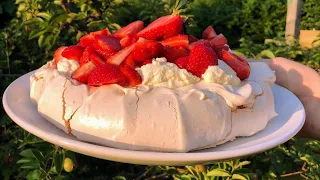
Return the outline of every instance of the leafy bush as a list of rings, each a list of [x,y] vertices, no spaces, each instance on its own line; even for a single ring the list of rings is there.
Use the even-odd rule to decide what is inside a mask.
[[[302,17],[300,27],[300,29],[309,30],[314,30],[312,29],[320,30],[320,20],[319,22],[320,16],[320,1],[316,0],[304,0],[304,2],[302,10]]]

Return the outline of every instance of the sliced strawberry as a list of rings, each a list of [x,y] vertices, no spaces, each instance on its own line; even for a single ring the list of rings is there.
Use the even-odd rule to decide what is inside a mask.
[[[236,72],[237,76],[242,80],[246,79],[249,77],[250,73],[250,67],[247,61],[243,58],[239,57],[234,54],[233,54],[226,50],[222,49],[221,52],[221,59]]]
[[[121,64],[121,66],[127,66],[133,68],[135,68],[136,64],[133,58],[133,57],[132,53],[128,55]]]
[[[98,86],[108,84],[118,83],[122,83],[125,81],[125,77],[124,76],[121,72],[118,66],[106,63],[106,64],[99,66],[90,73],[88,79],[88,85],[94,86]]]
[[[178,15],[169,15],[158,18],[154,21],[145,28],[138,33],[136,37],[141,37],[152,40],[161,40],[169,38],[176,35],[181,34],[183,26],[183,19]]]
[[[95,40],[94,41],[94,47],[97,49],[101,50],[103,52],[109,52],[107,53],[118,51],[121,49],[121,45],[119,41],[115,38],[111,36],[96,35],[95,37],[94,35]]]
[[[213,26],[208,26],[204,31],[202,35],[202,38],[205,39],[211,39],[215,37],[216,36],[217,36],[216,32],[215,31],[212,27]]]
[[[142,66],[148,64],[152,64],[152,61],[154,60],[150,59],[145,61],[140,65]]]
[[[80,46],[75,45],[71,45],[73,46],[70,46],[65,49],[64,50],[64,51],[60,54],[64,57],[71,60],[80,60],[81,57],[84,50],[84,48]]]
[[[92,53],[90,56],[90,60],[97,66],[104,65],[105,63],[105,61],[99,56],[95,53]]]
[[[127,81],[128,83],[129,81],[129,86],[133,87],[138,85],[142,83],[142,79],[138,72],[134,69],[127,66],[123,67],[120,67],[120,70],[125,77]]]
[[[186,48],[189,44],[189,40],[187,35],[176,35],[178,36],[174,36],[170,38],[164,40],[160,42],[163,46],[169,46],[173,47],[180,46]]]
[[[116,65],[120,65],[124,60],[134,49],[136,44],[131,44],[131,45],[121,50],[112,56],[107,60],[108,63]]]
[[[208,40],[201,39],[197,41],[190,44],[189,43],[188,49],[191,50],[198,44],[201,44],[211,47],[211,46]]]
[[[128,35],[132,35],[133,36],[135,35],[139,32],[144,28],[144,22],[139,20],[134,22],[133,22],[124,27],[123,27],[120,29],[114,32],[113,35],[115,37],[118,39],[121,39]]]
[[[80,66],[82,66],[84,64],[88,63],[90,61],[90,57],[93,52],[94,54],[94,50],[92,46],[87,46],[83,52],[83,53],[79,61]]]
[[[139,38],[132,52],[133,56],[133,58],[135,61],[142,62],[146,60],[154,58],[159,57],[163,54],[163,47],[159,42],[152,40],[148,40],[143,38]]]
[[[219,59],[222,59],[222,55],[221,50],[223,49],[227,51],[229,51],[229,46],[225,45],[223,46],[211,46],[213,50],[214,50],[216,54]]]
[[[76,70],[72,73],[72,78],[77,80],[78,81],[83,83],[87,83],[88,81],[88,77],[91,72],[96,68],[96,66],[93,62],[89,61],[88,63],[84,64],[81,66]]]
[[[191,35],[188,35],[189,43],[190,44],[199,40],[199,39]]]
[[[178,58],[187,56],[189,55],[189,51],[186,49],[182,47],[173,47],[165,46],[164,49],[164,53],[163,53],[165,58],[166,58],[168,62],[175,62]]]
[[[122,49],[136,42],[137,42],[137,38],[136,38],[129,34],[129,35],[126,36],[120,40],[121,47]]]
[[[96,35],[105,35],[103,36],[111,35],[111,34],[108,28],[105,28],[105,29],[93,32],[92,32],[89,34]]]
[[[193,74],[201,78],[202,74],[205,72],[208,67],[208,66],[217,65],[218,63],[218,59],[216,55],[213,50],[209,47],[208,47],[203,44],[197,44],[191,51],[189,57],[189,61],[187,65],[187,70]]]
[[[178,67],[182,69],[186,69],[187,67],[187,65],[189,61],[189,57],[187,55],[186,57],[182,57],[177,59],[175,63]]]
[[[68,47],[64,46],[59,47],[55,52],[54,55],[54,59],[53,64],[56,64],[54,65],[58,64],[59,61],[64,58],[61,54],[62,54],[62,52]]]
[[[212,46],[222,46],[226,44],[227,44],[227,40],[224,36],[223,34],[220,34],[214,37],[214,38],[209,41],[211,47]]]
[[[86,35],[82,37],[81,36],[79,43],[76,45],[80,46],[85,47],[93,44],[94,40],[94,35],[92,34],[88,34]]]
[[[99,49],[95,49],[96,53],[102,57],[104,57],[102,58],[106,61],[107,60],[113,55],[117,53],[116,51],[112,52],[106,51]]]

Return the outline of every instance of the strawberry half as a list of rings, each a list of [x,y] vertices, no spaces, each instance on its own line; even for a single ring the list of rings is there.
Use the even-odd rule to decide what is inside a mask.
[[[145,28],[138,33],[136,37],[142,37],[151,40],[161,40],[169,38],[176,35],[181,34],[183,27],[183,19],[178,15],[169,15],[158,18],[154,21]]]
[[[76,45],[84,47],[92,45],[92,44],[94,41],[94,35],[90,33],[91,34],[88,34],[80,38],[79,43]]]
[[[53,64],[57,65],[60,60],[64,58],[61,54],[62,54],[62,52],[68,47],[65,46],[61,46],[63,47],[59,47],[55,52],[54,55],[54,59]]]
[[[88,63],[90,61],[90,57],[93,52],[94,54],[94,50],[92,46],[87,46],[83,52],[81,57],[79,61],[80,66],[82,66],[84,64]]]
[[[80,46],[75,45],[71,45],[73,46],[70,46],[64,49],[62,53],[60,54],[64,57],[71,60],[78,60],[76,61],[80,60],[81,57],[84,50],[84,48]]]
[[[188,35],[188,39],[190,44],[199,40],[199,39],[191,35]]]
[[[133,87],[138,85],[142,83],[142,79],[138,72],[134,69],[127,66],[123,67],[120,67],[120,70],[125,77],[127,81],[129,84],[129,86]]]
[[[163,46],[169,46],[174,47],[178,46],[186,48],[188,46],[189,42],[188,36],[186,35],[176,35],[178,36],[174,36],[170,38],[164,40],[160,42]]]
[[[137,38],[136,38],[129,34],[129,35],[126,36],[120,40],[121,47],[122,49],[136,42],[137,42]]]
[[[197,41],[190,44],[189,43],[188,49],[191,50],[198,44],[201,44],[211,47],[210,42],[209,41],[204,39],[201,39]]]
[[[223,34],[220,34],[214,37],[214,38],[209,41],[211,47],[212,46],[225,46],[223,45],[227,44],[227,40],[224,36]]]
[[[87,83],[88,81],[89,74],[96,68],[96,66],[93,62],[89,61],[88,63],[84,64],[77,69],[73,72],[71,77],[76,80],[83,83]]]
[[[96,35],[105,35],[103,36],[111,35],[111,34],[108,28],[105,28],[105,29],[93,32],[89,33],[95,36]]]
[[[133,68],[135,68],[136,65],[134,59],[133,60],[133,55],[131,54],[129,54],[124,60],[121,64],[121,66],[127,66]]]
[[[182,57],[177,59],[175,62],[175,63],[178,67],[182,69],[186,69],[189,61],[189,57],[187,55],[186,57]]]
[[[135,61],[142,62],[146,60],[154,58],[159,57],[162,55],[163,51],[163,47],[159,42],[152,40],[148,40],[143,38],[139,38],[132,52],[133,56],[133,58]]]
[[[100,66],[99,66],[90,73],[88,79],[88,85],[95,86],[105,85],[106,84],[121,83],[125,82],[125,78],[123,74],[121,72],[118,66],[110,64],[105,64]]]
[[[221,52],[221,59],[236,72],[237,76],[242,80],[246,79],[249,77],[250,73],[250,67],[248,63],[245,59],[239,57],[234,54],[233,54],[226,50],[222,49]]]
[[[166,58],[168,62],[175,62],[178,58],[187,56],[189,55],[189,51],[186,49],[182,47],[175,47],[165,46],[164,49],[164,53],[163,53],[165,58]]]
[[[105,63],[105,61],[99,56],[95,53],[92,53],[90,56],[90,60],[97,66],[104,65]]]
[[[221,59],[222,59],[222,52],[221,54],[222,49],[227,50],[225,51],[229,51],[229,46],[225,45],[223,46],[211,46],[211,47],[215,52],[218,58]]]
[[[213,50],[209,47],[208,47],[203,44],[197,44],[191,51],[189,57],[189,61],[187,65],[187,70],[193,74],[201,78],[202,74],[205,72],[208,67],[209,66],[216,65],[218,64],[218,60],[216,55]]]
[[[107,60],[108,63],[116,65],[120,65],[124,60],[134,49],[136,44],[131,44],[131,45],[121,50],[112,56]]]
[[[118,39],[121,39],[128,35],[132,35],[133,36],[135,35],[144,28],[144,22],[139,20],[134,22],[133,22],[122,28],[114,32],[113,35],[115,37]]]
[[[94,42],[94,46],[98,49],[102,51],[108,52],[112,52],[119,51],[121,49],[121,45],[119,41],[115,38],[111,36],[96,35],[95,38]]]
[[[213,26],[208,26],[204,31],[202,35],[202,38],[205,39],[211,39],[215,37],[216,36],[217,36],[216,32],[215,31],[212,27]]]

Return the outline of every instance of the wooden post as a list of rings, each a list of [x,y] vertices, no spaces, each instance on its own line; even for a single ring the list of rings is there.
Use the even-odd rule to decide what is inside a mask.
[[[301,19],[302,3],[303,3],[302,0],[288,0],[287,3],[287,11],[286,26],[286,30],[285,35],[287,43],[289,43],[294,39],[299,37],[299,35],[300,27],[299,29]]]

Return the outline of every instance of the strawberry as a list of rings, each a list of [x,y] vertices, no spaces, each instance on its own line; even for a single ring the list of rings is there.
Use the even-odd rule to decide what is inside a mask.
[[[63,51],[67,48],[66,46],[62,46],[60,47],[55,51],[54,55],[54,59],[53,64],[56,64],[54,65],[58,64],[58,63],[62,58],[63,60],[63,56],[61,55]]]
[[[135,68],[136,65],[134,60],[133,57],[132,53],[128,55],[121,64],[121,66],[128,66],[132,68]]]
[[[116,53],[117,52],[112,52],[104,51],[100,49],[95,49],[97,54],[101,56],[101,58],[102,56],[105,61],[110,58],[110,57]]]
[[[188,49],[191,50],[198,44],[203,44],[209,47],[211,47],[209,41],[207,40],[201,39],[188,45]]]
[[[92,53],[90,56],[90,60],[97,66],[104,65],[105,63],[105,61],[95,53]]]
[[[165,58],[166,58],[168,62],[175,62],[178,58],[188,56],[189,54],[188,50],[182,47],[173,47],[165,46],[164,49],[164,53],[163,53]]]
[[[103,36],[111,35],[111,34],[108,28],[105,28],[105,29],[93,32],[89,33],[95,36],[96,35],[105,35]]]
[[[121,50],[112,56],[107,60],[108,63],[116,65],[120,65],[124,60],[134,49],[136,44],[131,44],[131,45]]]
[[[191,35],[188,35],[189,44],[190,43],[192,43],[198,41],[199,39]]]
[[[123,67],[120,67],[120,70],[125,77],[127,81],[128,83],[129,81],[129,86],[133,87],[138,85],[142,83],[142,79],[138,72],[134,69],[127,66]]]
[[[151,64],[153,60],[151,59],[145,61],[140,65],[142,66],[147,64]]]
[[[123,74],[121,72],[118,66],[110,64],[105,64],[100,66],[99,66],[90,73],[88,79],[88,85],[95,86],[105,85],[106,84],[121,83],[125,82],[125,78]]]
[[[224,36],[223,34],[220,34],[216,36],[212,39],[210,39],[209,44],[210,42],[210,46],[222,46],[226,44],[227,44],[227,40]]]
[[[136,42],[137,42],[137,38],[136,38],[129,34],[129,35],[126,36],[120,40],[121,47],[122,49]]]
[[[174,36],[170,38],[164,40],[160,42],[163,46],[172,46],[170,47],[180,46],[186,48],[187,48],[188,44],[189,44],[189,40],[187,35],[176,35],[178,36]]]
[[[119,41],[120,40],[118,40],[111,36],[95,35],[97,36],[94,36],[95,39],[93,44],[96,49],[98,49],[103,52],[109,52],[107,53],[118,51],[121,49],[121,45]]]
[[[181,57],[176,60],[175,63],[178,67],[182,69],[186,69],[187,67],[187,65],[189,61],[189,57],[187,56],[183,57]]]
[[[161,40],[169,38],[179,34],[181,34],[183,26],[183,19],[178,15],[169,15],[158,18],[154,21],[145,28],[138,33],[136,37],[142,37],[151,40]]]
[[[223,48],[224,50],[229,51],[229,46],[225,45],[223,46],[211,46],[213,50],[214,50],[217,55],[218,58],[221,59],[222,59],[221,49],[222,50]]]
[[[64,49],[62,53],[60,54],[64,57],[71,60],[80,60],[81,57],[84,50],[84,48],[80,46],[75,45],[71,45],[73,46],[70,46]]]
[[[94,50],[92,46],[87,46],[83,52],[83,53],[79,61],[80,66],[82,66],[84,64],[88,63],[90,61],[90,57],[93,52],[94,54]]]
[[[135,36],[138,32],[142,30],[144,26],[144,22],[139,20],[134,22],[133,22],[122,28],[118,30],[113,33],[113,36],[118,39],[121,39],[128,35]]]
[[[189,57],[189,61],[187,65],[187,70],[193,74],[201,78],[202,74],[205,72],[208,67],[209,66],[216,65],[218,64],[218,60],[216,55],[213,50],[209,47],[208,47],[203,44],[197,44],[191,51]]]
[[[87,83],[88,81],[88,77],[91,72],[96,68],[96,66],[93,62],[89,61],[88,63],[84,64],[77,69],[73,72],[71,77],[76,80],[83,83]]]
[[[211,39],[215,37],[216,36],[217,36],[216,32],[215,31],[212,27],[213,26],[208,26],[204,31],[202,35],[202,38],[205,39]]]
[[[250,73],[250,67],[247,61],[243,58],[237,56],[224,49],[222,49],[221,52],[221,59],[236,72],[237,76],[242,80],[246,79],[249,77]]]
[[[143,38],[139,38],[132,52],[133,56],[133,58],[135,61],[142,62],[146,60],[154,58],[159,57],[162,55],[163,51],[163,47],[159,42],[152,40],[148,40]]]
[[[88,46],[92,44],[94,40],[94,35],[90,33],[91,34],[88,34],[80,38],[79,43],[76,45],[84,47]]]

